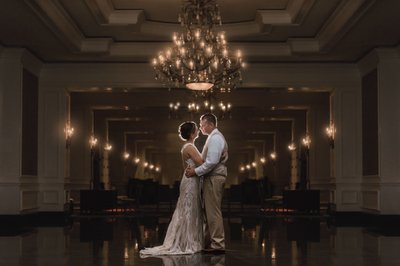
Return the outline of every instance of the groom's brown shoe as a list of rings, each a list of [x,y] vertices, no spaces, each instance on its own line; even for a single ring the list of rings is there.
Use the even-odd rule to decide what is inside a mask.
[[[209,254],[213,254],[217,255],[221,254],[225,254],[225,250],[223,249],[218,249],[206,248],[201,251],[204,253]]]

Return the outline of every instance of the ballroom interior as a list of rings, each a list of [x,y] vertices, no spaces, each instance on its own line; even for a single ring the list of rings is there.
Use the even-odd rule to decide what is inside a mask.
[[[239,50],[236,60],[240,61],[231,88],[214,82],[212,90],[201,91],[160,78],[165,71],[163,50],[178,45],[173,33],[184,31],[184,22],[190,15],[180,0],[151,1],[133,0],[5,0],[0,3],[0,247],[0,265],[323,265],[400,265],[400,257],[395,247],[400,244],[400,33],[398,28],[400,4],[399,0],[253,0],[217,0],[221,24],[212,26],[225,33],[230,56]],[[227,254],[220,256],[196,255],[158,258],[140,258],[138,250],[145,246],[161,244],[178,197],[183,170],[178,126],[185,121],[199,122],[200,115],[213,112],[229,146],[228,174],[222,204],[227,242]],[[200,134],[195,143],[200,152],[207,137]],[[185,3],[209,2],[192,0]],[[223,70],[221,76],[232,75]]]

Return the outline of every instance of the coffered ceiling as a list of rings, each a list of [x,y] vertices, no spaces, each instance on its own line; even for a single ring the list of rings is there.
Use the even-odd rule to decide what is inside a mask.
[[[221,30],[226,32],[231,49],[241,48],[247,62],[355,62],[375,47],[391,47],[400,44],[400,33],[398,29],[400,1],[396,0],[256,0],[249,1],[237,0],[218,0],[223,23]],[[64,0],[2,0],[0,11],[0,44],[6,47],[25,47],[45,62],[149,62],[157,51],[170,44],[172,32],[181,30],[177,20],[182,0],[82,0],[78,1]]]

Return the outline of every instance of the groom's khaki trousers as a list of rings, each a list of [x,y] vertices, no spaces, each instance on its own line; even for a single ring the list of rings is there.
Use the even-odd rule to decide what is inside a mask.
[[[208,233],[210,238],[211,244],[211,248],[216,249],[225,249],[225,242],[223,220],[221,208],[221,205],[223,194],[226,177],[224,176],[208,176],[204,178],[203,191],[204,200],[207,226],[206,227],[206,237]]]

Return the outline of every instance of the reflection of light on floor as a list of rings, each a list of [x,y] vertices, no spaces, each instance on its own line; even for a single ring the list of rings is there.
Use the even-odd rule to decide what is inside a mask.
[[[299,256],[298,252],[297,245],[296,241],[292,241],[291,248],[292,265],[297,265],[297,260]]]
[[[265,248],[266,244],[265,246],[265,240],[263,240],[261,245],[262,247],[262,256],[265,257]]]
[[[124,249],[124,259],[129,259],[129,256],[128,249],[126,246]]]
[[[261,208],[260,211],[263,212],[281,213],[290,213],[295,211],[291,209],[279,208],[275,208],[271,207],[269,208]]]
[[[121,214],[122,213],[132,213],[136,211],[134,208],[116,208],[112,209],[108,209],[104,210],[104,212],[109,213]]]
[[[272,242],[271,247],[271,259],[274,260],[276,259],[276,251],[275,244],[276,243]]]

